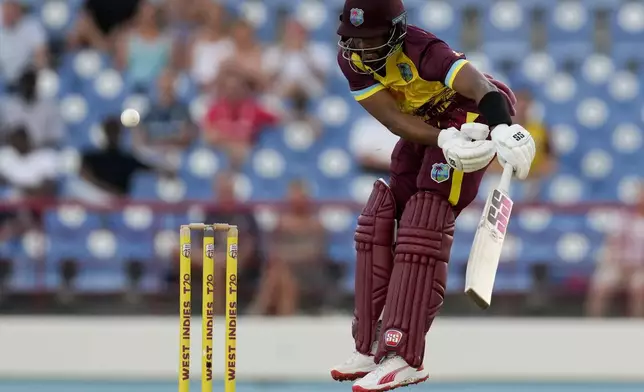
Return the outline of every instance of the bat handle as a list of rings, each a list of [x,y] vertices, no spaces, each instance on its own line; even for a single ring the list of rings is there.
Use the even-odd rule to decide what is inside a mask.
[[[508,194],[509,194],[510,184],[512,177],[514,173],[514,169],[512,165],[506,163],[502,174],[501,179],[499,186],[499,188]]]

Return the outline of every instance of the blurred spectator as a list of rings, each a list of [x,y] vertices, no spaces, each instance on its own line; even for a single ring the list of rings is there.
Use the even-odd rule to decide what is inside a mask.
[[[234,51],[230,58],[222,64],[224,76],[227,77],[229,72],[235,71],[240,72],[253,84],[255,88],[261,90],[265,87],[266,79],[263,70],[263,50],[261,44],[257,41],[254,28],[250,22],[242,19],[233,22],[231,36],[234,47]]]
[[[184,0],[167,0],[162,4],[168,25],[168,30],[172,36],[176,38],[176,43],[182,45],[188,41],[194,30],[198,25],[199,20],[203,18],[204,8],[213,4],[210,0],[193,0],[188,2]]]
[[[291,97],[291,104],[288,112],[284,113],[280,112],[284,116],[288,123],[284,126],[293,127],[300,132],[306,132],[317,138],[322,134],[322,125],[318,118],[311,113],[310,106],[310,100],[306,92],[298,89],[293,91],[293,95]]]
[[[48,61],[47,37],[44,29],[38,21],[25,13],[19,1],[15,0],[6,0],[0,4],[0,78],[6,82],[10,89],[14,88],[19,78],[28,67],[34,66],[40,69],[46,66]]]
[[[326,71],[330,65],[324,61],[326,57],[316,52],[308,39],[307,32],[303,26],[294,20],[289,20],[286,24],[281,43],[267,50],[263,59],[263,65],[269,81],[269,88],[276,94],[282,97],[290,97],[298,90],[304,90],[309,96],[314,97],[320,96],[324,90],[324,82]]]
[[[639,199],[634,211],[628,208],[620,212],[614,223],[614,229],[610,231],[591,283],[587,311],[590,316],[599,317],[606,315],[614,295],[623,291],[627,293],[629,300],[629,314],[633,317],[644,317],[644,183],[641,183],[639,189]]]
[[[535,141],[537,153],[531,167],[530,173],[528,179],[523,182],[525,192],[523,200],[530,201],[540,198],[541,186],[544,180],[555,172],[557,167],[557,160],[551,145],[548,126],[534,115],[534,101],[532,92],[527,89],[519,89],[515,92],[517,97],[516,112],[513,121],[525,127],[531,134]],[[491,165],[492,171],[501,172],[502,170],[497,160],[493,160],[495,164]]]
[[[20,196],[43,197],[51,197],[55,195],[56,189],[56,181],[60,165],[57,153],[49,149],[36,149],[31,142],[28,132],[23,126],[18,126],[9,134],[7,145],[0,149],[0,177]]]
[[[156,6],[151,1],[143,1],[140,5],[131,27],[121,33],[117,42],[116,61],[118,68],[126,72],[127,78],[137,90],[147,91],[163,71],[170,63],[173,45],[171,37],[163,31],[163,25],[161,8]]]
[[[350,141],[351,151],[364,171],[379,176],[383,176],[387,178],[393,150],[400,138],[392,133],[375,119],[369,117],[360,121],[352,131]]]
[[[121,147],[121,124],[119,118],[108,118],[103,125],[106,141],[105,148],[82,152],[81,179],[75,184],[73,193],[75,197],[91,202],[107,202],[114,197],[125,197],[129,192],[132,178],[135,173],[141,170],[150,170],[152,169]]]
[[[32,68],[28,68],[21,76],[17,82],[15,95],[8,97],[1,101],[0,110],[0,129],[8,129],[20,125],[24,125],[31,141],[35,148],[46,146],[59,146],[65,135],[65,130],[58,106],[53,100],[40,98],[37,90],[38,72]]]
[[[211,144],[228,153],[234,167],[239,167],[245,160],[256,139],[256,137],[263,127],[275,124],[278,120],[277,116],[264,109],[253,97],[253,92],[251,84],[242,74],[234,72],[228,72],[225,78],[221,78],[216,99],[208,111],[204,121],[205,139]]]
[[[9,286],[9,282],[12,271],[12,260],[5,256],[0,256],[0,305],[4,305],[6,298],[10,292]],[[10,240],[13,234],[9,229],[10,229],[12,222],[7,219],[3,218],[0,222],[0,241],[4,242]]]
[[[246,208],[238,202],[235,193],[235,174],[231,172],[220,172],[216,177],[214,184],[215,199],[217,203],[217,212],[207,214],[206,222],[224,222],[238,226],[239,237],[243,239],[243,245],[238,248],[238,279],[245,284],[238,286],[238,297],[240,309],[244,309],[249,305],[253,298],[260,279],[260,267],[262,263],[262,256],[260,244],[260,231],[252,210]],[[217,298],[215,302],[218,312],[223,313],[225,296],[225,262],[227,250],[225,246],[220,247],[216,246],[217,254],[216,258],[217,262],[215,276],[219,278],[215,286]],[[221,240],[219,244],[225,244],[225,240]]]
[[[202,15],[203,21],[200,27],[196,30],[191,43],[190,51],[188,55],[190,60],[189,66],[191,75],[194,81],[203,88],[210,87],[219,74],[222,63],[231,58],[236,47],[226,33],[226,27],[224,21],[226,16],[224,7],[219,4],[210,2],[206,2]]]
[[[313,206],[306,183],[302,181],[295,181],[290,184],[287,202],[288,208],[280,214],[278,225],[271,235],[268,264],[264,271],[256,299],[251,309],[252,313],[263,314],[291,315],[302,309],[301,304],[310,305],[317,310],[324,305],[335,286],[331,263],[328,258],[326,233]]]
[[[197,135],[197,130],[190,118],[190,114],[186,105],[176,99],[175,86],[176,79],[174,73],[166,70],[160,76],[157,83],[157,96],[149,111],[143,119],[142,124],[134,133],[137,150],[143,154],[155,156],[163,155],[167,153],[179,153],[193,142]]]
[[[84,6],[79,16],[75,26],[68,38],[69,45],[73,49],[88,47],[103,51],[113,51],[114,47],[115,38],[118,32],[119,28],[132,19],[138,8],[141,0],[85,0]]]

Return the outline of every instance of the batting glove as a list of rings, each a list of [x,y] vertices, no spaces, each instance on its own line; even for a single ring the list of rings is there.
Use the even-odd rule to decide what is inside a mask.
[[[460,131],[468,137],[473,140],[486,140],[490,134],[490,130],[488,125],[479,123],[466,123],[461,125]]]
[[[449,128],[441,131],[438,138],[438,145],[442,150],[448,164],[454,169],[468,173],[477,171],[487,167],[493,158],[496,152],[496,147],[492,141],[484,140],[473,140],[464,133],[455,128]]]
[[[527,178],[530,168],[536,152],[536,146],[533,138],[529,132],[521,125],[515,124],[510,126],[503,124],[495,127],[491,134],[494,143],[496,147],[499,162],[503,167],[507,163],[513,166],[516,177],[523,180]]]

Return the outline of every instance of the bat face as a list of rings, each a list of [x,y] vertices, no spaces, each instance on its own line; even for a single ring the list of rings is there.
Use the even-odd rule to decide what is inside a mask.
[[[513,205],[513,202],[508,195],[499,189],[495,189],[489,197],[484,209],[474,240],[467,267],[465,292],[479,307],[486,309],[490,306],[494,282]]]

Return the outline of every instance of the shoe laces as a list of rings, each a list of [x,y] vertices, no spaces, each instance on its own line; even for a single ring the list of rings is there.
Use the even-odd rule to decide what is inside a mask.
[[[352,364],[358,361],[358,359],[364,355],[358,352],[359,351],[354,351],[353,353],[345,363],[348,364]]]
[[[374,375],[380,378],[385,372],[389,372],[387,364],[397,357],[395,354],[390,353],[382,360],[380,364],[374,371]]]

